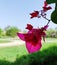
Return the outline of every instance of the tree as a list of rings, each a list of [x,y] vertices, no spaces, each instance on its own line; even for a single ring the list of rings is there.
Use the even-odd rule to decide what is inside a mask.
[[[16,27],[11,27],[7,29],[6,32],[7,37],[8,36],[15,37],[17,32],[21,31]]]
[[[57,37],[57,30],[55,29],[49,29],[48,31],[47,29],[46,35],[47,33],[46,37],[53,37],[53,38]]]
[[[3,31],[0,27],[0,38],[1,38],[3,34]]]

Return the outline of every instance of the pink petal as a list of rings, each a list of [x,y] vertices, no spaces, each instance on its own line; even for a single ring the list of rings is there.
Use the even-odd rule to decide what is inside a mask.
[[[20,33],[17,33],[18,37],[22,40],[25,41],[24,34]]]
[[[43,27],[47,29],[48,25],[45,26]]]
[[[31,24],[27,24],[27,25],[26,29],[31,30],[33,29],[33,26]]]
[[[45,31],[48,27],[48,25],[44,26],[44,27]]]
[[[44,7],[46,7],[48,5],[46,1],[44,1]]]
[[[38,42],[36,46],[32,45],[32,43],[28,42],[26,42],[26,47],[29,53],[31,53],[39,51],[42,45],[41,46],[41,42]]]

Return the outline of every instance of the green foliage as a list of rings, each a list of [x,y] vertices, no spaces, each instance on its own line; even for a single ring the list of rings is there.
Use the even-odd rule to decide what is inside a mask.
[[[57,10],[56,10],[52,12],[51,17],[52,23],[53,21],[56,25],[57,23]]]
[[[49,47],[49,48],[42,51],[41,51],[34,53],[24,56],[22,56],[22,57],[18,59],[17,57],[16,61],[12,64],[15,65],[57,65],[57,46],[51,46],[53,47]]]
[[[57,3],[57,0],[46,0],[48,4],[55,3]]]
[[[12,65],[11,62],[3,60],[4,61],[0,60],[0,65]]]
[[[11,27],[6,30],[6,35],[9,36],[13,37],[17,36],[16,33],[20,31],[18,28],[14,27]]]
[[[3,31],[0,27],[0,38],[1,38],[3,34]]]
[[[27,54],[26,49],[24,45],[21,46],[16,46],[16,47],[6,47],[6,48],[0,48],[0,65],[57,65],[57,44],[56,43],[47,43],[46,45],[44,42],[42,48],[40,51],[36,52],[37,53]],[[52,39],[51,39],[52,40]],[[44,49],[43,49],[44,48]],[[2,58],[3,58],[3,59]],[[2,59],[2,60],[1,59]]]
[[[53,47],[49,47],[49,48],[42,51],[41,51],[34,53],[26,55],[23,55],[23,56],[16,59],[16,61],[12,62],[10,62],[6,60],[0,60],[0,65],[57,65],[57,46],[51,46]]]
[[[57,38],[57,29],[52,30],[54,29],[49,29],[48,31],[47,29],[46,36],[47,37],[53,38],[51,37],[56,38]]]
[[[55,3],[55,10],[51,13],[51,17],[52,23],[53,21],[56,25],[57,23],[57,0],[47,0],[45,1],[49,4]]]

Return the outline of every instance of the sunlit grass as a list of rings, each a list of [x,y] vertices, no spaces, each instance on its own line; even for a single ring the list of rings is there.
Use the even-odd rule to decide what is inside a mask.
[[[10,40],[0,40],[0,43],[5,43],[12,42]]]
[[[26,45],[24,45],[20,46],[10,47],[3,48],[0,48],[0,59],[5,59],[6,60],[13,61],[17,58],[15,57],[21,57],[22,55],[26,55],[27,53],[25,46]]]
[[[26,49],[25,45],[20,46],[10,47],[3,48],[0,48],[0,59],[4,59],[7,60],[12,61],[16,60],[16,57],[20,57],[24,55],[27,55],[28,53]],[[49,48],[49,47],[56,46],[57,46],[57,43],[44,43],[43,42],[42,47],[40,51],[42,51]]]
[[[0,60],[4,60],[11,61],[11,62],[16,60],[16,58],[20,58],[25,55],[26,56],[30,54],[28,53],[26,48],[25,45],[19,45],[21,46],[8,47],[0,48]],[[42,45],[42,47],[40,51],[42,52],[44,50],[49,48],[50,47],[57,46],[57,42],[43,42]],[[51,38],[51,40],[52,40],[52,39]],[[53,50],[54,52],[54,49]],[[50,52],[49,51],[49,53],[50,53]],[[56,53],[57,53],[57,52],[56,51]]]

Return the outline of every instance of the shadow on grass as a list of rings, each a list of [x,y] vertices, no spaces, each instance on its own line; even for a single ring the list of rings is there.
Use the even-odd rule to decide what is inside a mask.
[[[52,46],[54,47],[49,47],[48,49],[34,53],[33,54],[23,55],[23,56],[19,58],[17,57],[15,62],[12,63],[7,61],[0,61],[0,65],[57,65],[57,46]]]
[[[11,65],[12,63],[4,60],[0,60],[0,65]]]

